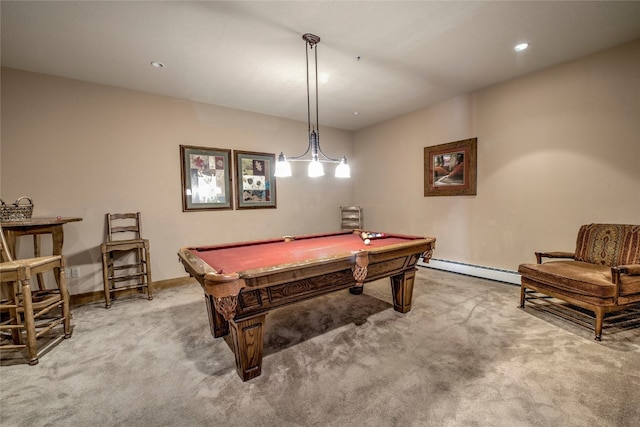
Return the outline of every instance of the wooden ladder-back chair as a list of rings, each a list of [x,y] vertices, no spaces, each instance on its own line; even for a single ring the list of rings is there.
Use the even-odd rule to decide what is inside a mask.
[[[153,300],[149,241],[141,237],[141,214],[137,213],[106,213],[106,219],[107,231],[106,242],[101,245],[105,304],[106,308],[110,308],[112,297],[116,292],[134,289],[139,289],[146,292],[148,300]],[[120,281],[123,285],[117,286]]]
[[[361,230],[364,228],[363,219],[363,209],[359,206],[340,206],[341,231],[350,230]]]
[[[59,325],[63,325],[64,338],[69,338],[71,334],[69,296],[66,283],[65,266],[65,258],[61,255],[57,255],[14,260],[9,249],[0,224],[0,245],[1,249],[0,282],[3,288],[3,296],[0,302],[0,312],[4,315],[0,324],[0,333],[2,333],[2,342],[7,341],[11,343],[0,345],[0,350],[27,348],[29,355],[29,364],[34,365],[38,363],[38,352],[37,339]],[[56,289],[32,290],[31,286],[32,280],[39,274],[57,269],[59,276]]]

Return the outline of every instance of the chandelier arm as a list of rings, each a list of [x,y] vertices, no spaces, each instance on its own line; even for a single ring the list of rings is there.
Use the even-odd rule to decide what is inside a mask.
[[[290,157],[288,155],[286,159],[290,161],[306,161],[306,159],[302,159],[303,157],[309,153],[311,146],[309,145],[304,153],[298,156],[294,156]],[[308,161],[310,161],[309,159]]]
[[[328,156],[323,152],[318,141],[318,153],[322,155],[324,157],[325,161],[329,161],[333,163],[340,163],[341,160],[339,159],[335,159]],[[322,161],[324,160],[319,160]]]
[[[287,161],[296,162],[312,162],[313,160],[309,158],[308,159],[287,157],[286,159]],[[317,161],[321,163],[331,163],[338,164],[342,161],[334,159],[323,159],[319,158]]]

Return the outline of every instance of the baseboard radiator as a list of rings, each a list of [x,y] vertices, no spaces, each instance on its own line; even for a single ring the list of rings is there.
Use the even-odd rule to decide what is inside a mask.
[[[418,262],[418,266],[434,269],[452,272],[491,280],[520,285],[520,275],[515,271],[463,263],[454,261],[432,258],[428,264],[421,260]]]

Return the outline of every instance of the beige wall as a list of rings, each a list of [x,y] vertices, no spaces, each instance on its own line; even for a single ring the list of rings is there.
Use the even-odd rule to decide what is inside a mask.
[[[513,270],[523,261],[534,261],[534,250],[573,250],[578,226],[589,222],[640,223],[640,40],[632,43],[447,101],[430,108],[397,118],[356,133],[354,139],[355,201],[364,207],[367,228],[432,235],[438,238],[435,258]],[[477,196],[423,197],[423,147],[478,137]]]
[[[27,193],[35,200],[35,216],[82,216],[85,221],[66,226],[65,249],[70,265],[80,266],[81,278],[71,280],[73,294],[102,289],[98,247],[103,238],[105,212],[141,210],[145,236],[151,240],[154,278],[158,280],[184,276],[175,252],[183,245],[215,243],[338,229],[338,205],[357,203],[365,208],[365,226],[374,230],[433,235],[438,239],[435,258],[514,270],[521,261],[532,261],[534,250],[572,250],[578,225],[591,222],[640,223],[640,41],[437,104],[355,133],[323,128],[323,148],[335,156],[346,154],[352,166],[353,180],[339,180],[329,176],[314,181],[305,177],[300,164],[295,164],[299,178],[278,179],[278,209],[185,213],[181,212],[179,144],[297,154],[305,148],[306,124],[266,116],[94,84],[2,68],[2,122],[0,196],[7,202]],[[477,196],[423,197],[423,147],[472,137],[478,137],[478,192]],[[28,254],[31,245],[23,239],[21,251]]]
[[[141,211],[143,219],[143,234],[151,243],[152,271],[155,281],[186,275],[175,255],[181,246],[259,239],[284,235],[332,231],[339,230],[339,206],[353,202],[353,180],[336,179],[330,174],[317,180],[305,177],[304,164],[293,164],[294,178],[277,179],[277,209],[229,211],[182,212],[179,151],[180,144],[298,155],[303,152],[307,145],[306,124],[272,117],[78,81],[2,68],[1,198],[10,203],[23,194],[30,196],[35,203],[34,216],[81,216],[84,221],[66,225],[64,250],[70,266],[80,266],[80,278],[71,280],[72,293],[77,294],[102,289],[99,244],[103,241],[105,212]],[[352,156],[352,132],[322,128],[322,147],[328,154]],[[27,254],[32,250],[29,239],[21,239],[21,254]]]

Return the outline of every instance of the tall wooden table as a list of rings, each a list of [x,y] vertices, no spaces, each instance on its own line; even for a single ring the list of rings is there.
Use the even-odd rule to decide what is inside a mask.
[[[16,240],[19,236],[34,235],[34,257],[41,256],[40,240],[39,236],[43,234],[51,234],[52,238],[52,255],[61,255],[64,241],[64,234],[63,227],[65,223],[83,221],[80,217],[44,217],[40,218],[32,218],[28,220],[20,221],[1,221],[2,229],[5,235],[10,252],[15,256]],[[38,284],[40,289],[44,289],[44,284],[41,275],[38,275]],[[56,280],[59,284],[59,273],[56,273]]]

